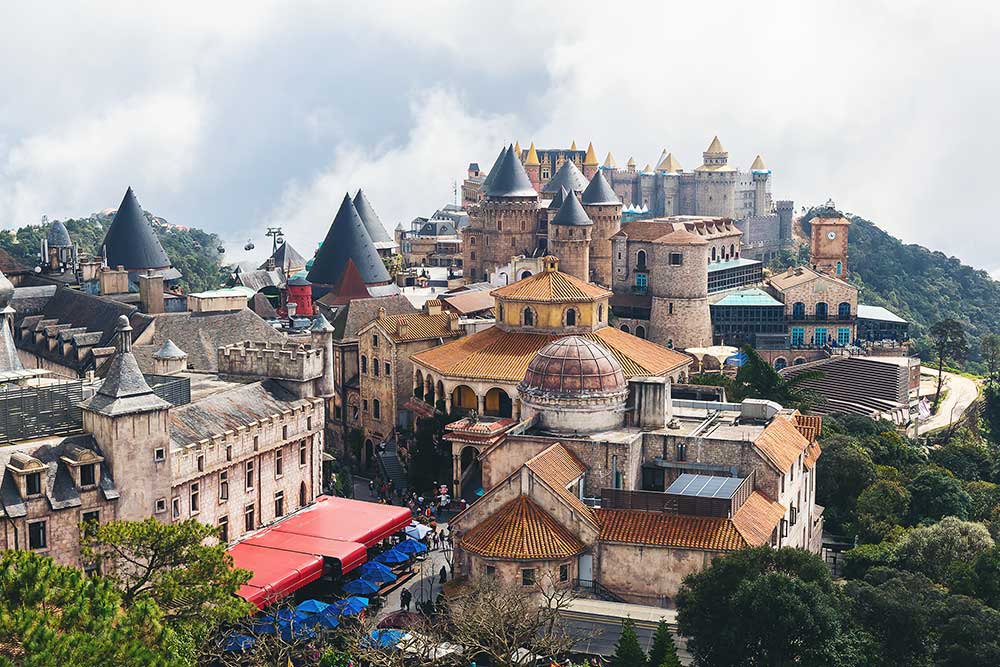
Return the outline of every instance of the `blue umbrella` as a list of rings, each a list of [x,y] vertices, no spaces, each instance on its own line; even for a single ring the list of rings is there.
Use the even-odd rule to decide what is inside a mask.
[[[325,611],[312,617],[312,622],[316,625],[331,629],[338,627],[340,623],[337,617],[340,609],[330,604]]]
[[[283,609],[274,614],[262,616],[253,623],[252,630],[255,634],[274,634],[281,625],[291,622],[294,618],[294,611],[287,609]]]
[[[224,640],[222,647],[223,650],[228,652],[239,651],[244,651],[251,647],[256,641],[253,637],[247,635],[237,634],[229,634]]]
[[[295,609],[295,611],[305,614],[317,614],[323,612],[329,605],[326,603],[313,599],[302,601]]]
[[[284,641],[289,642],[294,639],[309,638],[314,637],[317,633],[307,624],[296,620],[283,623],[279,626],[279,632],[280,636]]]
[[[352,596],[343,600],[335,602],[331,605],[331,608],[336,608],[338,614],[342,616],[347,615],[356,615],[361,613],[369,604],[368,599],[364,597]]]
[[[391,583],[397,581],[397,577],[390,569],[389,573],[373,571],[369,573],[363,573],[361,578],[368,581],[378,584]]]
[[[357,579],[346,583],[342,588],[343,592],[353,595],[369,595],[377,593],[379,589],[379,586],[365,579]]]
[[[368,641],[368,645],[379,648],[386,648],[396,646],[402,640],[405,633],[399,630],[391,629],[376,629],[371,632]]]
[[[407,539],[394,547],[394,549],[406,554],[419,554],[428,551],[427,547],[422,543],[412,539]]]
[[[363,576],[367,576],[373,572],[384,574],[392,575],[394,574],[390,568],[380,562],[370,561],[363,564],[359,569]]]
[[[375,561],[385,564],[399,564],[409,561],[409,556],[399,551],[394,548],[376,556]]]

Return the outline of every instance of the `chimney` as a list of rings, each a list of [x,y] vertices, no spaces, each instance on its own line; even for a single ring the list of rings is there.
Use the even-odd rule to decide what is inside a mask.
[[[289,318],[295,317],[297,309],[297,303],[293,302],[286,302],[286,308]]]
[[[99,290],[101,295],[121,294],[128,292],[128,273],[121,265],[115,269],[106,268],[99,273]]]
[[[162,275],[155,275],[151,269],[146,275],[142,275],[138,277],[140,300],[142,311],[150,315],[164,313],[164,280]]]
[[[428,315],[440,315],[443,311],[441,300],[436,299],[425,302],[425,308]]]
[[[449,317],[449,327],[450,331],[455,332],[460,331],[460,327],[459,314],[451,312],[448,313]]]
[[[397,332],[398,336],[402,339],[406,338],[408,334],[409,324],[404,318],[400,318],[397,324]]]
[[[629,383],[633,413],[633,423],[643,430],[657,430],[665,428],[672,419],[672,407],[670,379],[661,377],[635,377]]]

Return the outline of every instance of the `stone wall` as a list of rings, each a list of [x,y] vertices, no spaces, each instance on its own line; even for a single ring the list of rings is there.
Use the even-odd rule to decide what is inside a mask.
[[[35,551],[41,555],[52,557],[57,563],[77,567],[83,567],[80,550],[81,544],[81,531],[80,527],[84,514],[97,512],[99,522],[104,523],[117,519],[115,502],[104,499],[103,494],[97,487],[79,491],[81,506],[53,511],[45,495],[26,500],[26,516],[17,518],[9,518],[0,524],[3,538],[3,548],[28,550],[28,524],[40,521],[45,521],[46,548]]]
[[[590,256],[590,276],[586,279],[609,288],[612,283],[612,246],[611,237],[620,231],[622,205],[585,205],[584,209],[593,222],[593,227],[591,231]]]
[[[721,552],[601,542],[598,547],[598,557],[595,563],[597,581],[629,602],[652,606],[661,606],[669,599],[675,597],[686,575],[704,571]]]

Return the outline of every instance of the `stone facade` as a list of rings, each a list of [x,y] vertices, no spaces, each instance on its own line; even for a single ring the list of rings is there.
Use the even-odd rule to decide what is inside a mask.
[[[486,197],[470,211],[470,225],[463,230],[463,242],[462,246],[464,275],[469,282],[488,279],[497,269],[510,263],[512,257],[516,255],[533,255],[538,245],[539,226],[538,197],[506,197],[498,198]]]
[[[559,259],[561,270],[582,280],[590,281],[592,269],[590,258],[590,254],[592,239],[592,226],[575,227],[555,225],[550,222],[548,226],[548,235],[547,239],[549,251]]]
[[[590,256],[590,274],[588,279],[592,282],[609,287],[612,283],[612,237],[620,230],[622,213],[622,205],[592,205],[584,204],[584,209],[593,223],[593,227],[591,231]],[[559,252],[553,252],[558,256]]]
[[[858,291],[856,287],[839,279],[804,268],[796,268],[772,277],[769,282],[769,286],[779,300],[784,303],[789,327],[789,341],[792,349],[800,348],[821,347],[832,344],[844,345],[853,343],[857,337],[857,305]]]

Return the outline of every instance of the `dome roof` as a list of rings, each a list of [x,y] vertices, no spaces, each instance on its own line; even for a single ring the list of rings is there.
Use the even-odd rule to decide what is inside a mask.
[[[579,336],[568,336],[549,343],[538,352],[529,364],[525,377],[519,387],[522,392],[533,395],[542,395],[555,398],[587,398],[619,394],[627,391],[623,370],[621,365],[609,350],[598,343]]]
[[[47,242],[50,247],[71,247],[72,243],[67,229],[63,223],[57,220],[51,224],[47,238]]]
[[[13,284],[10,281],[1,271],[0,273],[0,311],[6,310],[9,306],[15,292]]]

